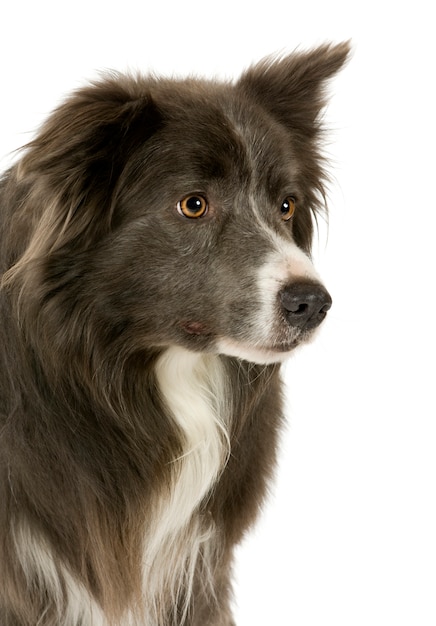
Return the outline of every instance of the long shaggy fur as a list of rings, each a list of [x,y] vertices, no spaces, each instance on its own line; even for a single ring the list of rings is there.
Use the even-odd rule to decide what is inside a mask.
[[[302,324],[288,303],[296,284],[326,297],[309,260],[313,215],[324,202],[325,173],[319,147],[325,82],[341,68],[350,49],[345,43],[263,62],[246,71],[237,83],[109,75],[71,95],[47,120],[18,163],[2,176],[0,196],[0,625],[10,626],[232,626],[230,581],[233,549],[256,518],[274,467],[277,438],[282,420],[279,364],[299,343],[309,340],[325,313]],[[180,214],[180,200],[190,194],[207,197],[208,211],[198,220]],[[296,202],[295,216],[285,222],[279,210],[286,196]]]

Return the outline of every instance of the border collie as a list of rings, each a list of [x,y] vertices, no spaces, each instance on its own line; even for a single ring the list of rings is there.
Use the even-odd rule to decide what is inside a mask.
[[[261,61],[233,83],[194,79],[175,80],[110,73],[72,94],[47,120],[14,166],[4,174],[0,186],[0,626],[232,626],[231,577],[233,549],[258,515],[274,467],[282,414],[280,365],[300,344],[311,340],[331,305],[331,298],[314,269],[310,256],[314,216],[324,207],[326,173],[320,147],[326,83],[345,63],[350,47],[345,43]]]

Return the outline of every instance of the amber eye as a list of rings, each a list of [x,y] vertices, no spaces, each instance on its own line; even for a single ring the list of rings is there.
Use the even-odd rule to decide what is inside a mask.
[[[286,221],[290,219],[294,214],[296,206],[296,201],[294,197],[292,196],[287,196],[283,202],[281,206],[281,214],[282,220]]]
[[[180,214],[188,218],[198,218],[202,217],[207,213],[208,209],[208,202],[203,196],[199,195],[189,195],[182,200],[177,203],[177,209]]]

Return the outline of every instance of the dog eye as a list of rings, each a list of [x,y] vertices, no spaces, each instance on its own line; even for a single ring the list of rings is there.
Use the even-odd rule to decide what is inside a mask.
[[[182,215],[188,218],[198,218],[203,217],[207,213],[208,209],[208,202],[203,196],[199,195],[189,195],[177,203],[177,211]]]
[[[287,221],[293,216],[296,208],[296,199],[292,196],[287,196],[283,202],[281,206],[281,214],[282,220]]]

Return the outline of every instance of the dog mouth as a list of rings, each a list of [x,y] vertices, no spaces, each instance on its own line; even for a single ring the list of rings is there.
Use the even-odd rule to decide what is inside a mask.
[[[306,330],[294,330],[291,337],[275,338],[268,342],[263,343],[257,338],[236,338],[229,335],[215,333],[207,323],[192,319],[181,321],[178,325],[183,334],[185,340],[189,341],[189,347],[195,351],[204,350],[261,364],[278,363],[287,359],[294,350],[311,339],[315,332]]]
[[[192,350],[212,352],[226,356],[234,357],[251,362],[261,364],[279,363],[285,361],[295,349],[310,339],[313,333],[305,331],[294,332],[292,337],[278,338],[267,343],[259,342],[259,339],[241,338],[235,338],[228,335],[218,335],[212,331],[208,324],[197,320],[186,320],[179,323],[179,328],[183,331],[184,341],[189,341],[189,346]]]
[[[217,353],[224,355],[234,357],[251,362],[261,364],[281,363],[290,357],[291,353],[304,342],[303,338],[296,339],[291,341],[277,343],[266,346],[253,343],[239,341],[223,337],[218,340],[216,344]]]

